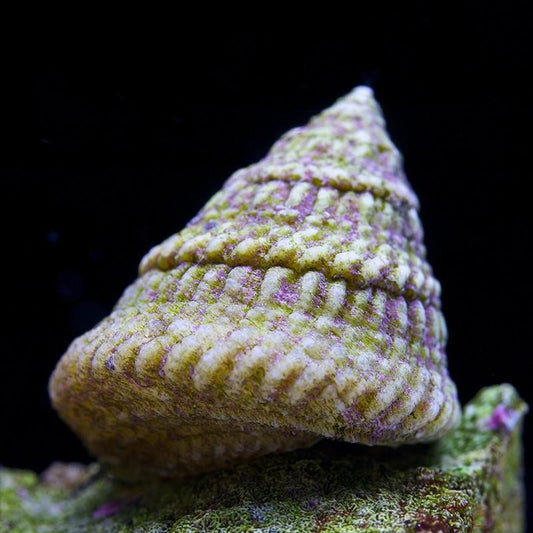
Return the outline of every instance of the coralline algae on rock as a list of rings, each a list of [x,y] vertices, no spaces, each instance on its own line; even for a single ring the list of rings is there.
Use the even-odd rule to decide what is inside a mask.
[[[384,120],[370,88],[360,87],[303,126],[290,131],[277,142],[263,161],[235,173],[186,228],[150,251],[142,261],[138,280],[126,290],[112,314],[89,332],[74,341],[55,369],[49,386],[53,405],[95,456],[121,476],[185,476],[208,471],[268,453],[308,446],[324,437],[372,445],[397,445],[435,440],[456,427],[460,413],[455,386],[448,376],[445,352],[446,330],[440,303],[440,287],[425,258],[417,200],[403,173],[400,155],[386,133]]]
[[[437,533],[520,533],[524,531],[521,432],[522,420],[527,407],[509,384],[484,389],[466,408],[460,427],[435,444],[392,449],[347,445],[325,441],[310,449],[265,457],[254,462],[191,479],[134,484],[121,483],[106,476],[96,477],[76,488],[45,485],[34,473],[0,469],[0,530],[15,533],[78,533],[189,532],[324,533]],[[502,408],[516,414],[513,426],[503,424],[493,427],[492,420]],[[55,466],[54,479],[61,478]]]

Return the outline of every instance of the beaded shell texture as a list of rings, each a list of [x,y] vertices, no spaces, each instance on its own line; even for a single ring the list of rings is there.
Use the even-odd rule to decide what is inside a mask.
[[[184,229],[151,250],[141,262],[138,278],[123,294],[110,316],[84,335],[74,340],[56,367],[50,381],[50,394],[54,407],[92,453],[121,478],[191,476],[266,454],[310,446],[322,437],[372,445],[398,445],[435,440],[458,425],[460,412],[455,385],[448,376],[445,351],[446,329],[440,305],[440,286],[427,262],[416,197],[403,173],[401,156],[386,133],[384,120],[370,88],[360,86],[303,126],[285,133],[262,161],[236,172]]]

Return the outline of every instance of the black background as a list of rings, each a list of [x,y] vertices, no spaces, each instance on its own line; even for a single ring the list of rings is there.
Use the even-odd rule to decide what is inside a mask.
[[[7,466],[42,470],[53,460],[89,460],[81,445],[50,408],[46,380],[70,341],[107,315],[124,288],[135,278],[138,262],[148,249],[184,226],[233,171],[258,160],[282,133],[302,123],[359,84],[371,85],[384,111],[390,135],[404,155],[407,175],[420,200],[429,259],[443,287],[443,305],[449,330],[448,363],[464,404],[483,386],[509,381],[533,405],[531,358],[532,316],[531,223],[532,95],[526,76],[531,70],[528,14],[519,2],[498,8],[466,2],[459,11],[447,13],[415,2],[413,9],[343,21],[341,15],[319,23],[263,29],[206,28],[184,20],[151,34],[145,29],[101,47],[99,31],[88,32],[84,45],[72,42],[76,29],[64,40],[45,34],[36,39],[18,38],[6,53],[2,67],[1,178],[3,227],[2,286],[4,312],[1,357],[2,432],[0,461]],[[525,450],[533,446],[532,422],[526,419]]]

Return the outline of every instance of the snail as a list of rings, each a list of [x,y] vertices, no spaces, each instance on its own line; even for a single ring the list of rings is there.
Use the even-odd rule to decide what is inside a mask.
[[[303,126],[289,131],[277,141],[264,159],[235,173],[183,230],[156,246],[142,259],[137,280],[127,288],[109,317],[72,342],[51,376],[49,390],[53,406],[94,455],[120,478],[190,477],[266,454],[307,447],[324,438],[374,445],[396,446],[435,440],[455,428],[461,415],[455,386],[448,374],[445,347],[447,333],[440,302],[440,286],[426,260],[417,199],[402,170],[402,158],[386,132],[383,116],[370,88],[358,87]]]

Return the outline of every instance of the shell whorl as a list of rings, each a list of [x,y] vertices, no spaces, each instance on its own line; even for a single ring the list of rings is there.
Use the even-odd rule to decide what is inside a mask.
[[[142,259],[139,278],[127,289],[110,316],[72,343],[51,377],[50,393],[55,407],[93,453],[124,477],[190,475],[267,453],[309,445],[323,437],[372,444],[396,445],[434,440],[457,425],[460,411],[455,386],[448,376],[445,353],[446,329],[440,306],[440,288],[426,260],[416,197],[403,174],[400,154],[389,139],[380,110],[369,88],[359,87],[306,125],[286,133],[261,162],[236,172],[185,228],[154,248]]]

